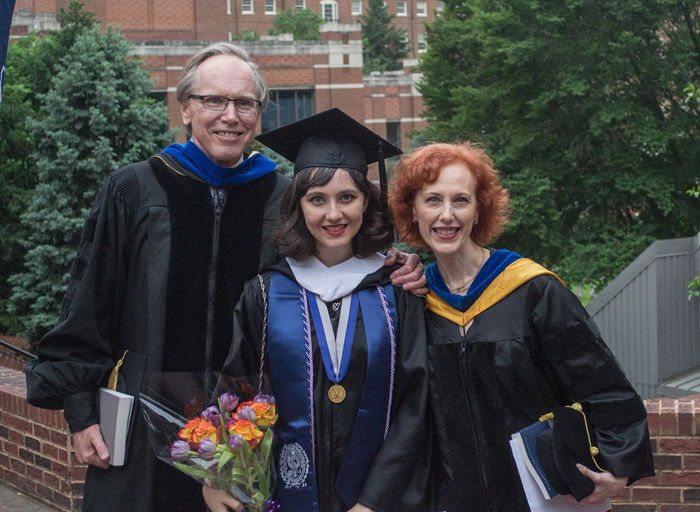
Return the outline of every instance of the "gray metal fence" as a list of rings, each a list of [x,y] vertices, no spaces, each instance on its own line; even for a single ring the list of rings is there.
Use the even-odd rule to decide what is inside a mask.
[[[644,398],[673,395],[680,396],[691,394],[681,386],[677,392],[665,385],[670,380],[696,370],[700,372],[700,298],[687,299],[687,283],[700,273],[700,233],[694,237],[657,241],[652,244],[587,305],[587,309],[598,325],[604,338],[613,351],[633,384]],[[688,383],[694,380],[685,378]]]

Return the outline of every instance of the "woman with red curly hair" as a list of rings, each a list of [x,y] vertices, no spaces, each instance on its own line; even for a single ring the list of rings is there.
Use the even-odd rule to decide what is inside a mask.
[[[540,448],[548,479],[560,495],[547,502],[550,506],[559,501],[600,506],[594,510],[609,510],[607,498],[635,480],[654,474],[644,404],[625,376],[580,302],[551,271],[511,251],[489,249],[487,245],[500,235],[508,219],[508,191],[501,186],[498,172],[482,147],[466,144],[432,144],[403,157],[395,175],[395,185],[390,203],[396,226],[404,242],[433,250],[437,261],[426,269],[429,287],[427,319],[434,435],[439,457],[433,457],[432,477],[437,480],[435,510],[495,512],[530,511],[536,501],[544,502],[539,488],[521,480],[510,444],[511,435],[538,421],[539,417],[578,402],[586,416],[591,440],[597,443],[598,456],[568,457],[567,444],[558,444],[567,430],[562,427],[565,415],[556,411],[552,438]],[[563,408],[566,412],[581,415],[579,409]],[[584,438],[586,451],[593,453],[590,442]]]

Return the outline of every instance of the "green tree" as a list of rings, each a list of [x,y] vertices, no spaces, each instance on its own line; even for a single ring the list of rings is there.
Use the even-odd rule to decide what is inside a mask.
[[[256,29],[252,31],[242,31],[231,36],[231,41],[257,41],[260,39],[260,35],[258,33]]]
[[[363,57],[363,71],[366,75],[373,71],[390,71],[401,70],[403,66],[401,59],[405,58],[409,52],[407,32],[392,25],[393,16],[389,15],[387,7],[382,0],[369,0],[367,9],[360,17],[362,29]]]
[[[683,88],[700,74],[699,1],[664,0],[555,0],[532,2],[528,0],[447,0],[441,16],[427,27],[428,49],[420,65],[425,77],[421,86],[429,127],[420,134],[428,140],[450,141],[467,139],[484,143],[511,194],[514,215],[499,243],[558,270],[566,281],[606,284],[654,239],[692,235],[700,229],[700,212],[683,191],[697,182],[700,157],[700,113],[697,105],[686,104]]]
[[[61,28],[40,38],[35,32],[11,45],[8,53],[2,109],[0,111],[0,210],[0,309],[0,332],[14,332],[13,317],[5,314],[5,305],[11,291],[7,283],[8,276],[21,271],[24,252],[20,242],[29,236],[20,223],[20,216],[29,206],[37,180],[36,166],[31,157],[35,143],[32,135],[26,126],[26,120],[39,118],[40,95],[48,92],[52,77],[62,56],[66,54],[80,32],[95,25],[92,11],[81,12],[82,4],[72,1],[67,10],[60,8],[57,18]]]
[[[321,24],[325,23],[325,20],[314,11],[308,8],[302,9],[295,9],[289,8],[279,12],[273,20],[273,24],[274,28],[269,31],[269,35],[277,35],[287,33],[292,33],[295,41],[312,40],[320,40],[320,33],[319,29]]]
[[[118,30],[110,27],[103,33],[96,27],[82,32],[60,63],[47,94],[41,96],[40,118],[28,121],[28,127],[36,143],[33,157],[37,164],[38,180],[29,209],[20,218],[29,235],[25,242],[24,271],[10,277],[13,292],[7,309],[21,321],[22,329],[19,333],[35,341],[55,324],[68,280],[71,261],[80,238],[81,227],[99,188],[110,172],[128,163],[145,159],[173,140],[172,133],[168,131],[168,115],[166,106],[149,97],[151,82],[139,59],[128,56],[133,45],[122,37]]]

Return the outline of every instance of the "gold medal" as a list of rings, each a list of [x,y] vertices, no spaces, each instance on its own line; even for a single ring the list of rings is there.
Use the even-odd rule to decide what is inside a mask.
[[[346,392],[342,385],[337,384],[333,384],[335,385],[331,386],[328,392],[329,399],[334,403],[340,403],[346,398]]]

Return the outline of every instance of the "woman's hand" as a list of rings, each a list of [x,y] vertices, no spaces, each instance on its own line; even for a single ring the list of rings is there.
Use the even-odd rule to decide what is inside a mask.
[[[396,263],[404,265],[391,274],[392,285],[397,286],[402,286],[404,290],[409,291],[416,295],[426,295],[429,291],[427,284],[427,279],[424,273],[424,267],[421,262],[420,257],[416,254],[407,254],[393,248],[386,255],[385,266],[390,266]]]
[[[577,464],[577,467],[582,474],[594,482],[595,486],[594,492],[580,502],[581,506],[588,504],[596,505],[603,503],[606,499],[615,494],[620,490],[625,487],[628,481],[628,477],[617,477],[609,473],[601,473],[595,472],[580,464]]]
[[[349,510],[349,512],[373,512],[372,510],[365,506],[360,504],[361,503],[357,503],[356,505]]]
[[[211,512],[229,512],[231,509],[237,512],[241,512],[244,508],[242,504],[234,498],[228,495],[223,492],[204,485],[202,491],[205,501]]]

